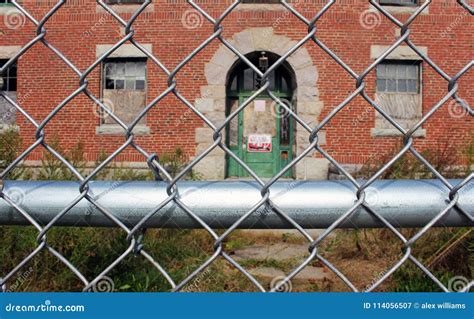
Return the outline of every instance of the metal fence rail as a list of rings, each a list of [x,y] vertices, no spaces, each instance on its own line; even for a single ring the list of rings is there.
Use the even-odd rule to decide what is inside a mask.
[[[350,182],[344,181],[313,182],[305,181],[279,182],[272,185],[270,199],[289,217],[304,229],[321,229],[330,227],[334,223],[357,202],[356,189]],[[420,228],[431,222],[446,206],[446,201],[449,191],[439,180],[385,180],[374,182],[370,188],[366,190],[366,202],[385,219],[398,228]],[[61,218],[56,220],[56,215],[79,195],[78,182],[58,182],[40,181],[36,182],[18,181],[10,181],[5,185],[4,192],[16,197],[16,203],[27,210],[34,219],[41,224],[53,224],[58,226],[95,227],[115,227],[115,223],[109,219],[85,199],[81,200]],[[179,182],[180,200],[211,228],[228,228],[235,224],[261,197],[258,184],[246,182]],[[153,182],[125,182],[102,181],[89,183],[89,191],[93,193],[98,203],[110,210],[115,218],[136,226],[151,211],[167,199],[166,184]],[[174,202],[170,202],[153,215],[143,226],[147,228],[171,228],[190,229],[199,228],[199,224]],[[454,207],[432,226],[434,227],[462,227],[474,224],[474,186],[461,190],[461,196],[458,203],[468,215],[459,214]],[[268,205],[262,205],[254,213],[237,225],[239,229],[292,229],[293,225],[275,214]],[[338,226],[341,228],[363,228],[386,227],[383,223],[362,206]],[[0,225],[27,225],[30,223],[5,202],[0,202]]]
[[[0,222],[7,224],[27,222],[38,230],[38,244],[26,258],[0,280],[0,286],[4,286],[17,272],[43,250],[49,251],[68,267],[84,283],[84,291],[89,290],[127,256],[138,252],[163,274],[173,291],[179,291],[218,258],[224,258],[243,274],[261,291],[266,291],[262,284],[224,250],[223,242],[235,229],[249,225],[263,209],[278,219],[271,219],[270,226],[294,228],[307,239],[310,255],[271,290],[276,292],[312,261],[319,260],[343,280],[350,289],[358,291],[352,282],[330,262],[318,253],[319,244],[338,227],[347,227],[347,220],[358,220],[362,226],[384,226],[396,235],[404,246],[404,256],[388,271],[369,287],[367,291],[376,289],[405,262],[412,262],[445,292],[449,289],[412,255],[412,245],[432,227],[442,222],[451,225],[473,226],[472,173],[463,180],[446,180],[414,146],[413,135],[442,105],[451,100],[458,101],[472,117],[474,111],[458,94],[458,79],[474,65],[473,60],[452,77],[448,75],[417,47],[410,38],[410,26],[432,1],[425,1],[407,21],[401,22],[375,1],[368,1],[400,30],[400,37],[374,62],[359,74],[354,71],[317,37],[317,24],[337,1],[330,1],[309,21],[289,3],[281,1],[282,5],[308,27],[308,34],[264,72],[254,65],[223,36],[223,22],[241,1],[236,1],[216,20],[192,0],[188,4],[205,17],[214,27],[213,33],[171,71],[134,39],[133,23],[152,1],[146,0],[128,21],[123,20],[103,0],[96,1],[126,29],[124,37],[85,70],[80,70],[59,50],[46,40],[46,22],[54,16],[67,1],[63,0],[58,2],[39,22],[16,1],[12,1],[15,7],[37,27],[37,35],[0,69],[2,74],[34,45],[41,45],[48,48],[78,76],[78,89],[63,101],[39,124],[25,110],[2,91],[1,95],[36,128],[35,142],[30,146],[0,174],[2,185],[0,192]],[[268,181],[264,181],[228,148],[223,138],[223,129],[259,95],[265,92],[301,125],[308,133],[309,147],[288,164],[282,171]],[[354,79],[355,89],[341,104],[337,106],[315,127],[311,127],[269,90],[269,74],[286,61],[288,57],[308,42],[313,42],[348,73]],[[359,95],[365,100],[403,135],[403,148],[368,180],[361,182],[348,173],[319,143],[318,134],[330,120]],[[243,103],[218,126],[205,116],[179,92],[175,78],[182,68],[214,40],[219,41],[255,71],[262,80],[262,87]],[[409,46],[447,82],[448,88],[445,96],[429,110],[415,126],[407,131],[379,106],[364,90],[366,76],[392,52],[402,44]],[[84,176],[46,141],[44,129],[65,105],[79,95],[86,95],[125,130],[125,142],[88,175]],[[168,76],[168,87],[148,105],[130,125],[125,124],[89,90],[87,78],[106,58],[125,43],[131,43],[142,52]],[[214,143],[173,178],[160,163],[158,155],[147,153],[135,140],[133,129],[148,112],[168,95],[174,95],[214,131]],[[237,212],[226,223],[226,231],[219,236],[201,209],[210,203],[187,204],[185,193],[197,185],[178,184],[189,171],[215,148],[220,148],[250,174],[255,181],[251,188],[258,189],[258,197],[245,198],[246,210]],[[139,243],[143,228],[148,225],[163,226],[155,218],[168,210],[171,204],[182,217],[184,223],[206,230],[214,239],[214,254],[181,282],[175,283],[165,269]],[[96,224],[106,223],[120,228],[127,234],[128,248],[123,254],[93,279],[85,278],[77,268],[48,243],[47,234],[54,226],[69,224],[76,214],[89,214]],[[316,205],[313,218],[316,224],[328,228],[317,238],[313,238],[305,228],[311,224],[311,220],[302,220],[298,209],[274,197],[275,190],[282,189],[276,182],[309,153],[315,150],[332,163],[348,180],[347,184],[336,186],[326,202],[308,202]],[[155,175],[163,176],[165,181],[155,189],[149,185],[133,185],[128,191],[144,190],[155,199],[148,206],[141,201],[139,213],[134,220],[134,228],[127,227],[119,215],[112,213],[106,196],[101,199],[100,192],[106,192],[109,185],[90,182],[127,147],[132,147],[142,155]],[[49,186],[35,184],[7,182],[10,173],[34,150],[42,147],[62,162],[78,179],[79,183],[63,185],[53,183]],[[407,190],[397,186],[388,186],[393,195],[386,195],[376,180],[392,165],[406,153],[411,153],[435,175],[438,182],[426,182],[436,190],[425,189],[408,182],[425,196],[434,196],[434,201],[430,203],[421,198],[415,203],[408,201],[414,194],[407,194]],[[392,210],[399,216],[394,220],[386,206],[371,205],[368,194],[373,189],[380,190],[379,194],[392,203],[405,204],[408,211]],[[407,226],[423,226],[413,237],[407,238],[398,230],[395,221]],[[311,192],[325,191],[322,186],[303,186],[295,188],[296,195],[290,191],[288,196],[302,196]],[[336,208],[343,210],[320,219],[336,196],[344,197]],[[426,214],[416,221],[410,220],[408,213],[420,214],[425,204],[432,215]],[[12,191],[15,186],[25,195],[24,202],[19,204]],[[466,1],[458,0],[458,4],[472,15],[474,11]],[[49,196],[51,189],[61,191],[65,196]],[[126,186],[117,186],[111,193],[125,191]],[[209,191],[222,192],[219,184]],[[464,290],[469,291],[474,284],[472,281]],[[43,210],[52,204],[56,209]],[[131,205],[122,201],[123,208]]]

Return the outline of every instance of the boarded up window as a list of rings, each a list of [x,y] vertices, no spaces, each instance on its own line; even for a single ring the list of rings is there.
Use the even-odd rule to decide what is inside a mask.
[[[17,98],[17,68],[15,64],[8,68],[2,75],[0,83],[0,90],[4,92],[15,102]],[[4,97],[0,96],[0,125],[11,125],[15,124],[16,120],[16,108],[8,102]],[[8,60],[0,60],[0,66],[5,65]]]
[[[145,2],[145,0],[106,0],[105,3],[110,4],[141,4]]]
[[[376,103],[406,130],[412,127],[422,118],[420,72],[420,65],[418,61],[385,61],[377,66],[376,75],[377,80]],[[387,129],[395,128],[377,112],[376,115],[376,128]]]
[[[259,4],[277,4],[281,1],[277,0],[242,0],[242,3]]]
[[[124,123],[129,124],[139,115],[146,105],[146,60],[140,59],[112,59],[105,62],[104,67],[103,99],[105,104],[112,109],[115,115],[121,119]],[[110,117],[104,116],[103,124],[116,124],[116,122]],[[145,117],[139,122],[145,124]]]
[[[415,6],[417,5],[419,1],[417,0],[379,0],[379,3],[383,5],[389,5],[406,6]]]

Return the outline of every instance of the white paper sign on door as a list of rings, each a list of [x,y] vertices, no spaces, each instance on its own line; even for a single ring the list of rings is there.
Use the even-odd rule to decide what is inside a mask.
[[[251,134],[248,138],[248,152],[271,152],[272,150],[272,136],[269,134]]]
[[[254,103],[254,111],[257,112],[265,112],[266,108],[266,101],[264,100],[255,100]]]

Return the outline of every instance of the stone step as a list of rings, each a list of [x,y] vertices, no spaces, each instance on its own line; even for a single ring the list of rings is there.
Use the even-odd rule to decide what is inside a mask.
[[[322,267],[307,266],[291,280],[292,282],[305,281],[319,281],[330,278],[330,274]],[[264,280],[271,281],[275,279],[282,279],[288,274],[277,268],[267,267],[261,267],[259,268],[249,269],[248,271],[254,276]]]
[[[239,231],[246,233],[248,233],[252,235],[272,235],[277,237],[281,237],[284,235],[292,235],[305,241],[304,237],[303,236],[298,230],[294,229],[242,229]],[[305,229],[305,230],[308,234],[314,238],[316,238],[326,230],[324,229]]]
[[[284,260],[298,258],[302,259],[309,255],[308,247],[309,243],[307,245],[295,244],[278,243],[270,245],[266,246],[262,245],[248,247],[240,249],[234,251],[232,257],[238,260],[244,260],[248,259],[259,260],[269,260],[267,259]]]

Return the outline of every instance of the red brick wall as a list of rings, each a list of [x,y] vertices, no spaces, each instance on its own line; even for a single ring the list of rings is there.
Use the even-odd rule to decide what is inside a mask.
[[[59,50],[83,72],[96,60],[96,44],[115,44],[121,37],[119,23],[106,12],[96,13],[97,3],[92,0],[78,0],[67,2],[46,24],[47,33],[45,39]],[[430,5],[429,14],[419,16],[412,25],[410,38],[418,46],[427,46],[430,58],[450,76],[454,75],[473,58],[473,18],[453,0],[438,0]],[[360,15],[369,8],[368,1],[346,0],[336,2],[318,23],[317,36],[356,72],[361,73],[371,62],[370,45],[389,45],[395,41],[395,25],[383,17],[376,29],[366,29],[361,26]],[[78,87],[79,79],[58,57],[41,43],[37,43],[18,61],[18,92],[20,104],[40,123],[55,107]],[[183,1],[154,1],[154,12],[143,13],[134,24],[135,38],[139,43],[152,43],[154,54],[170,71],[213,32],[213,26],[205,20],[200,28],[190,30],[185,28],[181,20],[183,13],[192,7]],[[399,139],[387,137],[371,137],[371,129],[375,124],[375,116],[367,102],[358,96],[326,126],[327,144],[324,148],[341,163],[363,163],[370,154],[378,154],[393,147]],[[64,150],[81,141],[85,144],[86,159],[94,161],[101,149],[109,154],[125,142],[123,137],[95,134],[100,119],[94,114],[96,107],[84,94],[80,94],[64,107],[46,126],[47,140],[57,133]],[[188,111],[187,107],[171,94],[151,110],[147,117],[147,124],[151,129],[151,135],[137,136],[135,140],[149,152],[168,152],[179,146],[189,155],[195,155],[195,127],[203,127],[203,121]],[[325,117],[355,89],[355,81],[324,52],[310,41],[304,47],[308,50],[319,73],[317,85],[324,108],[319,120]],[[224,37],[230,39],[234,33],[250,27],[274,27],[276,33],[299,41],[307,32],[307,27],[287,11],[244,11],[234,10],[224,22]],[[448,142],[460,149],[471,139],[474,132],[474,119],[466,115],[457,119],[449,115],[447,103],[430,118],[424,127],[427,131],[426,138],[416,138],[416,149],[433,149]],[[204,67],[218,48],[219,42],[215,40],[180,71],[176,78],[179,92],[192,102],[200,96],[200,87],[207,84],[204,74]],[[448,91],[448,84],[424,61],[423,66],[423,113],[428,112]],[[0,45],[24,45],[36,36],[36,28],[27,20],[23,26],[12,30],[1,25]],[[159,68],[148,61],[148,102],[167,88],[167,78]],[[472,69],[459,81],[459,95],[474,106],[473,73]],[[38,21],[57,1],[24,1],[24,5]],[[26,146],[34,143],[35,129],[23,116],[18,114],[17,121]],[[299,1],[297,8],[309,19],[320,9],[326,1]],[[212,17],[218,17],[231,2],[227,1],[199,1]],[[88,90],[100,97],[100,72],[98,67],[88,77]],[[127,149],[119,159],[130,161],[144,161],[135,150]],[[367,93],[373,97],[375,88],[375,77],[372,71],[367,78]],[[39,159],[39,151],[30,155],[27,159]],[[409,15],[396,15],[403,22]],[[126,20],[132,14],[120,14]]]

